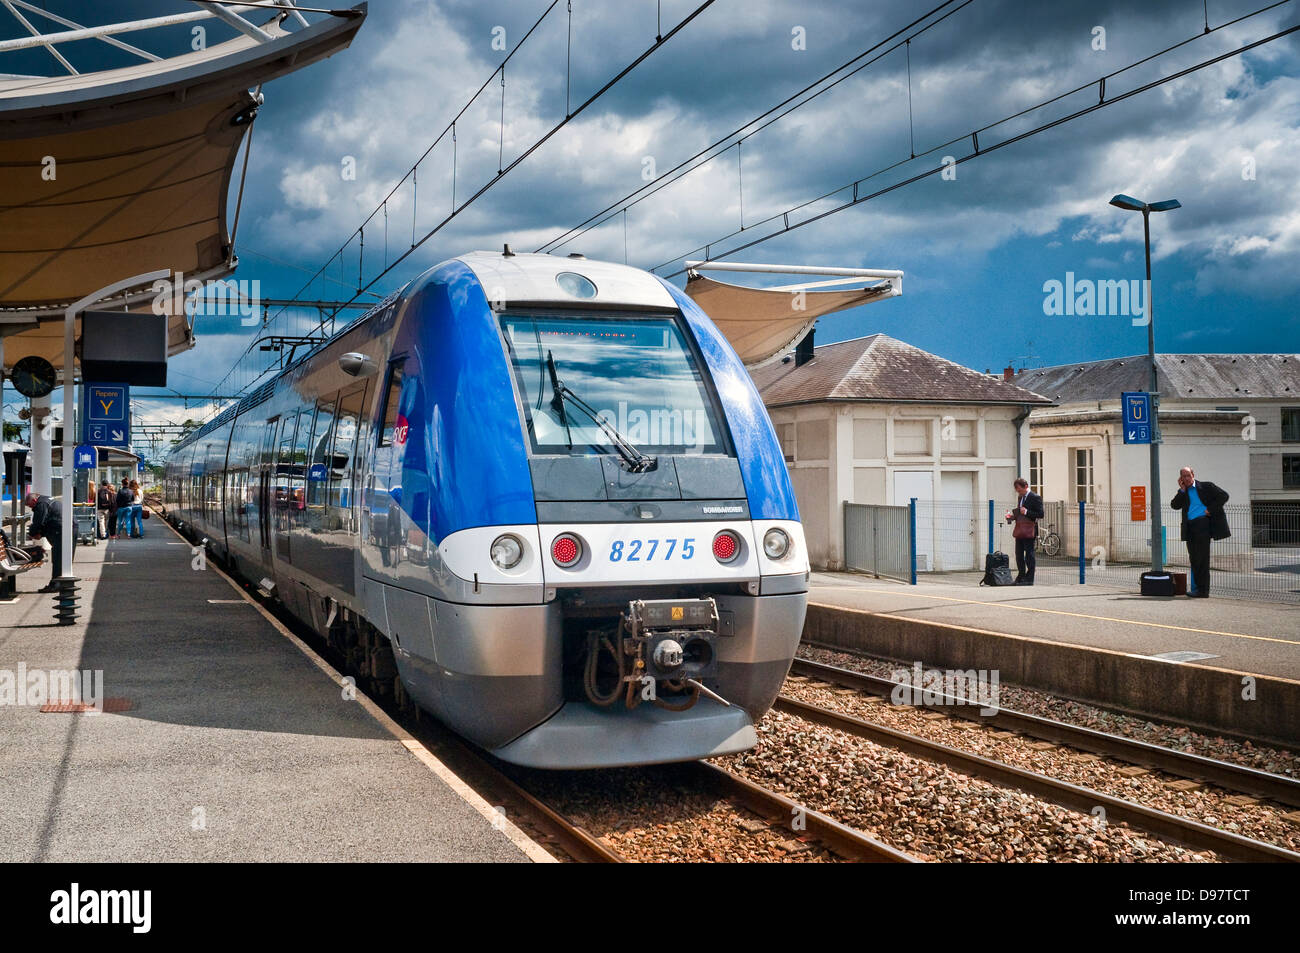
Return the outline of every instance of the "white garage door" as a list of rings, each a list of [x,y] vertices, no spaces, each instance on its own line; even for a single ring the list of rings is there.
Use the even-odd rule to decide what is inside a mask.
[[[893,505],[907,505],[912,498],[917,498],[917,571],[930,571],[934,566],[933,472],[927,471],[894,471]]]

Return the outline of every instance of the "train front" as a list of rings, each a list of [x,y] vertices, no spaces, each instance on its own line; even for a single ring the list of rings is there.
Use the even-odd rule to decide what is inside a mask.
[[[746,370],[718,330],[694,302],[664,281],[636,269],[574,257],[476,253],[457,260],[469,270],[466,295],[481,293],[496,335],[514,412],[503,427],[515,430],[534,521],[479,526],[450,534],[437,545],[444,569],[474,583],[473,589],[516,604],[471,622],[472,604],[433,608],[438,683],[432,700],[438,715],[506,761],[538,767],[583,768],[678,761],[743,751],[757,742],[754,726],[774,701],[796,650],[805,616],[809,563],[789,476],[768,416]],[[501,661],[499,674],[458,672],[441,662],[459,657]],[[457,482],[492,478],[447,454]],[[480,440],[492,440],[492,409],[479,409]],[[480,368],[479,386],[497,378],[497,368]]]

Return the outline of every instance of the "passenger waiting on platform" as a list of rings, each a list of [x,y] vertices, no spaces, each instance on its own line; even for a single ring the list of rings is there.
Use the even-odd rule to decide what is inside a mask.
[[[55,580],[62,575],[62,514],[61,503],[52,497],[31,492],[25,498],[24,503],[31,511],[32,517],[29,529],[29,537],[34,540],[45,538],[51,545],[52,574],[50,583],[37,591],[45,593],[58,591]],[[76,534],[72,537],[74,557],[75,556]]]
[[[116,501],[116,493],[112,485],[106,481],[100,487],[96,499],[98,514],[98,538],[103,539],[107,537],[116,538],[117,526]]]
[[[1028,482],[1023,478],[1017,478],[1013,485],[1017,498],[1016,506],[1006,514],[1007,523],[1014,523],[1015,553],[1018,573],[1014,581],[1015,585],[1034,585],[1036,566],[1035,546],[1038,533],[1037,521],[1045,516],[1041,497],[1030,490]]]
[[[137,480],[131,480],[130,485],[133,496],[131,508],[131,520],[130,527],[131,535],[136,538],[143,538],[143,496]]]
[[[135,497],[130,487],[129,478],[123,478],[121,485],[116,494],[117,533],[113,535],[114,540],[123,534],[130,535],[131,508]]]
[[[1192,579],[1187,593],[1189,597],[1208,598],[1211,540],[1225,539],[1231,536],[1223,506],[1229,500],[1229,494],[1211,482],[1197,480],[1192,467],[1182,467],[1178,482],[1179,490],[1170,505],[1173,509],[1182,511],[1181,536],[1187,547]]]

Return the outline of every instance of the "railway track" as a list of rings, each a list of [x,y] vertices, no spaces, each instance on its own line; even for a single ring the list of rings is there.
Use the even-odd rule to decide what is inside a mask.
[[[509,768],[428,717],[413,717],[399,710],[389,698],[368,693],[370,698],[491,802],[512,808],[511,821],[524,824],[537,839],[575,861],[590,863],[621,863],[629,860],[544,798],[533,793],[509,774]],[[734,773],[705,762],[697,762],[690,766],[701,788],[715,793],[738,809],[761,817],[773,828],[816,841],[836,856],[851,862],[918,863],[917,859]],[[340,674],[350,674],[324,639],[264,598],[258,601],[288,629],[294,632]],[[212,559],[218,571],[237,583],[227,568]],[[360,678],[357,687],[365,689]]]
[[[576,862],[623,863],[628,859],[554,805],[511,776],[511,769],[443,728],[424,719],[417,727],[410,724],[406,726],[416,732],[440,757],[490,800],[508,803],[516,809],[511,816],[518,824],[521,817],[547,842],[558,847]],[[789,836],[812,840],[845,861],[856,862],[912,863],[920,860],[735,773],[706,762],[695,762],[688,767],[691,783],[722,798],[740,812],[752,813]]]
[[[992,715],[981,714],[982,706],[941,694],[942,706],[936,710],[986,726],[1015,732],[1136,765],[1154,768],[1179,777],[1206,781],[1226,789],[1300,807],[1300,781],[1263,771],[1043,717],[1000,708]],[[888,697],[897,684],[888,679],[809,660],[795,658],[790,674]]]
[[[735,773],[705,762],[698,762],[697,766],[705,781],[730,801],[776,824],[790,825],[795,816],[802,816],[805,832],[832,852],[847,860],[859,862],[918,863],[919,859],[876,840],[825,815],[800,804]]]
[[[1049,802],[1087,815],[1102,807],[1108,820],[1125,823],[1168,841],[1199,850],[1210,850],[1235,860],[1255,862],[1300,862],[1300,855],[1292,851],[1120,798],[1024,769],[789,697],[781,694],[774,707],[787,714],[920,757],[946,765],[958,771],[1025,792]],[[812,675],[814,663],[796,661],[796,667],[804,678],[824,678],[834,684],[884,695],[895,686],[890,681],[827,666],[817,666],[831,671]],[[871,681],[845,684],[860,677]],[[831,681],[831,674],[842,680]]]

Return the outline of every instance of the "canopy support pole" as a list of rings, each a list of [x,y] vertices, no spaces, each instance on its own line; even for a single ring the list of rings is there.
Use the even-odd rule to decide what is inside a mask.
[[[62,493],[62,537],[60,541],[64,579],[70,580],[69,585],[77,580],[72,571],[73,544],[75,517],[73,507],[74,462],[73,455],[73,431],[75,424],[75,320],[81,311],[101,300],[132,287],[168,279],[171,273],[168,268],[141,274],[115,282],[89,294],[70,305],[65,312],[64,341],[63,388]],[[60,624],[69,624],[76,619],[75,606],[68,611],[60,614]]]

